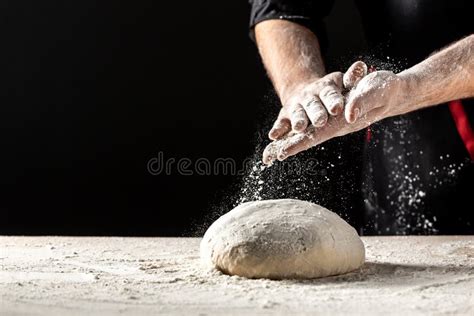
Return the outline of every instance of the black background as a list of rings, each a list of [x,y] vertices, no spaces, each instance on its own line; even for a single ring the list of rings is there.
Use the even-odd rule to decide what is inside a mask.
[[[254,154],[257,134],[266,129],[265,120],[279,105],[275,102],[255,48],[248,36],[248,20],[249,8],[246,1],[73,1],[29,1],[7,0],[0,3],[1,38],[0,133],[1,154],[0,159],[0,211],[1,215],[0,234],[155,235],[159,236],[187,234],[216,205],[222,203],[223,195],[232,194],[233,186],[240,180],[235,176],[184,176],[177,174],[152,176],[147,172],[147,162],[161,151],[166,158],[214,159],[228,156],[239,162]],[[354,54],[365,45],[357,13],[350,1],[338,1],[328,22],[330,44],[328,53],[329,59]]]

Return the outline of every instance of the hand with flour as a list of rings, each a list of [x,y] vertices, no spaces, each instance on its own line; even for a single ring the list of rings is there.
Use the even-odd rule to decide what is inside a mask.
[[[376,71],[363,78],[346,96],[344,115],[332,116],[324,126],[310,126],[302,133],[291,132],[268,145],[263,154],[264,163],[269,164],[277,159],[282,160],[330,139],[363,129],[375,122],[385,118],[406,113],[430,106],[450,101],[474,96],[474,34],[457,42],[428,58],[424,61],[398,74],[388,71]]]
[[[269,133],[269,138],[275,140],[279,139],[292,130],[295,132],[302,132],[311,124],[318,127],[326,125],[329,115],[337,115],[341,113],[343,109],[344,101],[342,94],[343,85],[342,84],[342,73],[338,72],[333,72],[321,78],[315,78],[306,82],[300,82],[297,86],[290,89],[281,97],[283,106],[278,117]]]
[[[381,119],[392,115],[391,110],[395,109],[401,98],[404,97],[403,91],[405,90],[404,83],[399,77],[392,72],[386,71],[379,71],[371,73],[359,81],[360,77],[350,83],[349,78],[354,78],[354,69],[366,69],[366,65],[362,62],[358,61],[351,66],[344,76],[344,80],[347,88],[353,88],[345,96],[346,102],[344,114],[331,118],[323,127],[311,126],[303,133],[298,133],[290,132],[286,136],[275,141],[268,145],[264,152],[263,161],[268,164],[277,159],[283,160],[289,157],[332,138],[360,130]],[[356,73],[363,76],[367,73],[359,71]]]
[[[325,125],[329,117],[338,115],[342,113],[344,104],[344,99],[342,94],[344,89],[343,76],[341,72],[326,73],[320,52],[317,38],[311,31],[298,24],[282,20],[268,20],[260,23],[254,28],[259,50],[266,68],[283,105],[277,118],[269,134],[269,139],[276,140],[286,137],[288,133],[303,133],[310,126],[320,127]],[[356,76],[349,80],[356,80]]]

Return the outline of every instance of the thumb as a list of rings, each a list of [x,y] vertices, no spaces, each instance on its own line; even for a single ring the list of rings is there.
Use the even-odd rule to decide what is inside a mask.
[[[350,66],[343,76],[343,82],[344,86],[346,89],[350,89],[354,88],[361,79],[367,75],[367,65],[362,61],[357,61]]]
[[[346,104],[345,109],[345,113],[344,113],[346,121],[351,124],[353,124],[361,114],[360,99],[355,93],[349,93],[349,98]]]

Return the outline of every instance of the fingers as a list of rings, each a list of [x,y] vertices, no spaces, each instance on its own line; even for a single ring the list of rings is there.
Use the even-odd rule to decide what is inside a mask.
[[[401,81],[399,77],[392,72],[388,71],[377,71],[365,76],[355,89],[350,92],[345,111],[345,117],[348,123],[354,123],[357,119],[363,115],[365,117],[369,111],[379,108],[385,109],[380,112],[384,112],[394,108],[388,105],[396,102],[401,86]]]
[[[356,61],[358,62],[353,63],[346,72],[343,76],[343,83],[345,88],[347,89],[351,89],[356,86],[359,81],[364,77],[367,75],[367,66],[364,62],[360,61]]]
[[[362,110],[362,106],[364,101],[367,97],[367,91],[362,91],[359,87],[349,93],[349,97],[345,106],[345,111],[344,115],[347,122],[352,124],[363,114]]]
[[[319,96],[321,100],[324,104],[329,114],[333,115],[337,115],[342,113],[344,105],[344,99],[338,87],[334,84],[330,83],[320,91]]]
[[[296,155],[299,152],[307,149],[312,146],[309,140],[313,139],[313,134],[315,130],[315,126],[309,126],[304,133],[299,133],[291,132],[287,134],[284,138],[274,141],[267,145],[267,146],[263,152],[263,163],[267,165],[271,165],[275,160],[283,160],[290,156]]]
[[[282,108],[277,119],[274,124],[268,135],[271,140],[277,140],[288,134],[292,130],[296,132],[301,132],[305,130],[308,124],[308,118],[305,110],[300,104],[295,104],[295,105]]]
[[[384,109],[384,100],[380,99],[380,95],[378,95],[372,91],[367,92],[357,93],[350,97],[346,105],[345,112],[345,118],[348,123],[353,124],[362,117],[366,120],[366,115],[370,112],[374,115],[377,113],[383,113]]]
[[[308,149],[316,144],[317,140],[314,135],[317,128],[313,126],[309,126],[304,133],[297,133],[291,132],[283,139],[278,140],[271,143],[265,148],[263,155],[263,161],[265,165],[270,165],[276,160],[283,161],[283,160],[300,152]]]
[[[313,126],[308,127],[304,133],[296,133],[290,132],[285,138],[275,141],[268,145],[264,151],[263,158],[263,162],[266,164],[270,164],[276,160],[282,161],[286,159],[332,138],[342,136],[346,134],[360,130],[370,125],[370,121],[376,121],[378,116],[380,118],[380,109],[376,109],[368,113],[368,120],[361,120],[349,125],[343,115],[331,117],[329,122],[325,126],[317,128]]]
[[[304,103],[303,107],[306,112],[307,115],[312,124],[313,125],[318,127],[321,126],[325,125],[328,119],[328,115],[326,110],[322,103],[318,97],[313,97],[312,99],[306,102],[302,102]]]
[[[371,85],[368,83],[364,82],[364,86],[363,89],[356,88],[350,95],[345,108],[345,117],[347,122],[352,124],[358,120],[361,116],[366,115],[370,111],[378,108],[383,107],[383,100],[380,99],[380,95],[377,93],[380,86],[375,84]],[[366,79],[371,79],[368,77],[366,77]]]
[[[301,105],[297,104],[291,109],[290,116],[291,125],[292,129],[296,132],[300,132],[305,130],[308,124],[308,118],[305,111]]]
[[[345,111],[344,115],[348,123],[352,124],[363,114],[361,106],[366,95],[367,89],[371,86],[367,84],[374,75],[372,74],[366,77],[367,71],[367,67],[364,62],[358,61],[351,66],[344,76],[348,75],[349,80],[353,80],[347,84],[352,85],[352,88],[355,88],[349,94],[349,96],[345,106]],[[364,76],[364,84],[356,87],[356,86]]]
[[[274,141],[268,145],[265,149],[263,153],[263,163],[267,165],[271,165],[276,160],[282,161],[288,157],[294,155],[311,147],[312,146],[310,140],[313,138],[310,136],[314,131],[314,126],[307,129],[311,130],[304,133],[294,133],[290,135],[285,139]]]
[[[304,133],[310,122],[315,127],[321,127],[327,124],[330,115],[336,116],[344,112],[345,102],[342,92],[343,87],[354,87],[358,82],[362,78],[367,74],[367,67],[364,62],[358,61],[352,65],[344,75],[340,72],[330,73],[320,80],[314,82],[301,91],[297,91],[292,99],[291,103],[283,108],[268,135],[271,140],[279,140],[292,131],[298,133]],[[356,107],[351,110],[346,112],[347,118],[349,122],[353,122],[359,114]]]
[[[352,124],[358,119],[361,114],[361,110],[359,104],[359,99],[357,96],[356,98],[352,98],[346,105],[345,110],[345,118],[347,122]]]
[[[307,132],[293,135],[284,142],[280,144],[274,144],[275,148],[271,149],[276,153],[276,158],[281,161],[300,152],[304,151],[310,148],[315,145],[315,139],[313,135],[315,129],[310,127]]]
[[[271,140],[276,140],[287,134],[291,129],[291,123],[289,119],[283,117],[279,117],[275,122],[273,126],[268,135]]]
[[[263,153],[263,158],[262,160],[265,165],[271,165],[276,159],[277,161],[278,146],[276,145],[276,141],[275,141],[266,146],[266,147]]]

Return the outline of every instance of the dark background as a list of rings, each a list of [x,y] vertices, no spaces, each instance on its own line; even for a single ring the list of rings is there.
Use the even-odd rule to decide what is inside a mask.
[[[277,106],[254,46],[248,36],[248,20],[249,8],[246,1],[62,1],[29,1],[7,0],[0,3],[1,70],[0,159],[0,234],[136,235],[188,235],[216,205],[225,205],[241,179],[236,176],[183,176],[176,173],[153,176],[147,172],[147,162],[161,151],[166,158],[215,159],[219,157],[231,157],[239,163],[254,155],[258,143],[257,134],[268,129],[266,117],[273,115]],[[351,1],[338,1],[328,22],[330,44],[327,56],[337,63],[337,56],[352,56],[365,46],[357,13]]]

